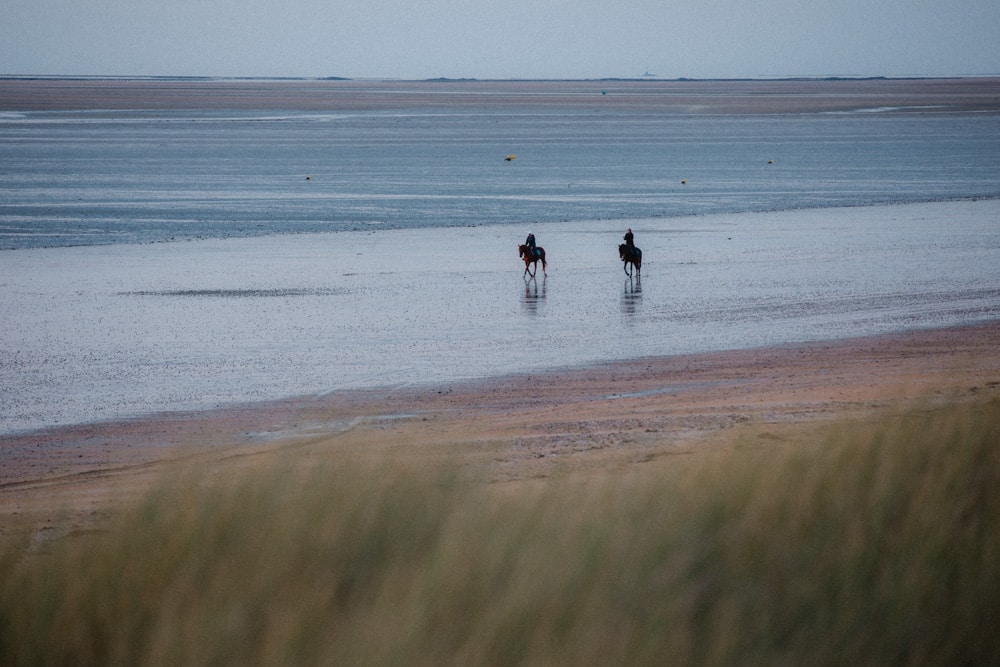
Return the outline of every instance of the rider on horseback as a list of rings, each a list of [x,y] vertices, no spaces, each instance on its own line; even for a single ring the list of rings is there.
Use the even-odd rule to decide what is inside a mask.
[[[630,262],[635,266],[637,274],[640,269],[642,260],[642,252],[634,243],[634,238],[632,230],[628,228],[624,236],[625,243],[619,245],[619,251],[620,257],[625,263],[625,271],[630,275],[628,266]]]
[[[626,256],[634,259],[641,258],[641,251],[634,245],[634,236],[631,228],[627,228],[626,232],[623,238],[625,242],[626,250]]]
[[[530,250],[533,256],[537,258],[539,254],[536,244],[535,238],[533,233],[529,233],[526,239],[525,244]]]

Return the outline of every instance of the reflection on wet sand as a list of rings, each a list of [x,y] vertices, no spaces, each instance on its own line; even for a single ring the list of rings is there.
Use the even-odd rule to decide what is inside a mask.
[[[525,278],[525,289],[524,296],[522,300],[522,306],[525,312],[530,315],[537,315],[540,303],[546,298],[546,287],[547,277],[543,277],[540,289],[536,278]]]
[[[642,294],[642,289],[641,282],[638,278],[634,279],[630,278],[625,281],[621,307],[623,314],[631,316],[635,314],[641,302]]]
[[[626,278],[610,243],[621,223],[605,220],[533,225],[535,233],[560,255],[549,300],[545,278],[516,283],[523,270],[511,252],[509,227],[497,226],[298,235],[176,243],[37,249],[0,252],[0,433],[163,411],[180,411],[285,397],[499,376],[514,372],[511,363],[530,336],[534,364],[540,369],[869,335],[1000,319],[1000,227],[1000,199],[651,220],[642,223],[648,256],[671,257],[652,272],[648,288]],[[444,262],[430,261],[452,247],[464,248]],[[617,344],[623,324],[630,344]]]

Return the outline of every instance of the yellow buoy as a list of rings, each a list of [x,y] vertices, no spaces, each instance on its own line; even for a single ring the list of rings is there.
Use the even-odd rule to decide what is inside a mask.
[[[509,161],[508,162],[512,161],[516,159],[516,155],[514,154],[510,154],[505,157],[505,161]]]
[[[681,184],[685,185],[687,184],[687,180],[686,179],[682,179],[681,182]]]

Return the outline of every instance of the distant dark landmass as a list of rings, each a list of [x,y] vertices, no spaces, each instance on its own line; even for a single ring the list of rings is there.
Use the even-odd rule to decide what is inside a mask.
[[[1000,77],[1000,74],[933,76],[847,76],[843,75],[736,77],[663,77],[649,73],[632,77],[556,78],[520,78],[434,77],[422,79],[400,79],[388,77],[364,77],[359,79],[342,76],[309,77],[289,76],[223,76],[201,75],[102,75],[98,74],[78,75],[0,74],[0,80],[47,81],[176,81],[182,82],[271,81],[387,81],[421,83],[487,83],[602,82],[633,82],[656,83],[670,82],[695,83],[810,81],[919,81],[965,79],[988,79]]]
[[[454,107],[537,108],[555,104],[592,108],[597,97],[603,110],[625,110],[638,103],[646,110],[664,113],[768,114],[787,113],[848,112],[860,109],[892,109],[899,113],[1000,112],[1000,77],[913,77],[909,78],[828,76],[766,79],[669,79],[653,77],[558,80],[528,79],[488,80],[440,77],[426,80],[357,79],[335,76],[321,78],[113,77],[0,76],[0,111],[15,112],[71,110],[214,110],[351,111]]]

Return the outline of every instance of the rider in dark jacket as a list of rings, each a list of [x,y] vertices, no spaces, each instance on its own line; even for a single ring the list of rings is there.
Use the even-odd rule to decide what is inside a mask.
[[[525,244],[530,250],[533,256],[538,256],[538,251],[537,251],[535,238],[533,233],[529,233],[526,239]]]
[[[624,236],[624,240],[627,246],[634,247],[634,239],[632,229],[628,228]]]

